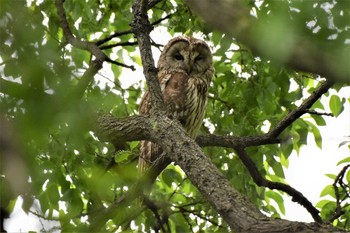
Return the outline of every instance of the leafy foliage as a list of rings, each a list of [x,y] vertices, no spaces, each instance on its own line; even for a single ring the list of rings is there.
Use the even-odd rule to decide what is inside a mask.
[[[59,21],[55,4],[51,1],[17,1],[3,0],[0,9],[0,80],[1,124],[12,126],[16,136],[11,138],[20,149],[17,158],[26,164],[27,172],[25,177],[30,180],[30,190],[14,188],[13,180],[5,174],[1,178],[2,190],[8,190],[9,194],[1,198],[1,205],[10,211],[18,195],[22,195],[25,200],[24,211],[30,211],[34,200],[40,203],[39,216],[59,221],[62,231],[84,231],[88,229],[92,218],[127,193],[137,179],[136,161],[138,153],[138,142],[129,142],[123,150],[115,151],[112,145],[99,141],[95,136],[88,117],[101,110],[109,112],[118,117],[124,117],[136,114],[141,95],[142,82],[126,68],[113,64],[105,64],[81,99],[73,95],[92,59],[90,53],[67,44]],[[160,1],[149,13],[150,22],[155,22],[169,15],[170,19],[159,22],[154,27],[165,28],[171,36],[178,34],[198,35],[212,42],[216,73],[209,92],[209,100],[205,122],[200,134],[214,133],[220,135],[249,136],[264,134],[313,92],[323,78],[284,68],[258,57],[254,57],[248,48],[231,38],[206,26],[203,21],[195,16],[182,0],[170,1]],[[127,209],[125,215],[120,214],[110,219],[105,219],[105,231],[144,231],[159,230],[175,232],[194,231],[229,231],[228,226],[205,200],[178,166],[172,164],[159,176],[145,205],[141,207],[135,200]],[[125,64],[140,65],[136,42],[129,26],[133,16],[131,10],[132,1],[125,0],[65,1],[64,6],[71,31],[79,39],[97,43],[105,54],[112,59]],[[321,44],[327,44],[330,39],[340,43],[348,43],[350,7],[341,1],[264,1],[250,4],[258,19],[264,21],[273,16],[278,17],[273,28],[261,28],[256,31],[268,31],[260,41],[272,46],[281,33],[291,33],[291,38],[295,30],[314,38]],[[322,137],[318,127],[326,124],[322,115],[311,115],[311,117],[301,117],[282,134],[282,144],[249,148],[249,153],[261,174],[269,180],[284,182],[284,169],[288,168],[288,159],[293,151],[299,152],[300,148],[307,144],[307,136],[311,132],[318,147],[322,148]],[[230,148],[207,147],[205,152],[239,192],[245,194],[259,208],[273,217],[280,217],[286,212],[281,192],[258,187],[251,178],[247,169]],[[329,195],[333,201],[321,200],[317,205],[324,220],[330,219],[337,206],[333,186],[329,185],[322,191],[321,196]],[[335,117],[343,111],[346,100],[335,94],[329,98],[329,108]],[[341,218],[334,220],[332,224],[349,229],[349,204]],[[325,111],[325,106],[318,100],[312,109]],[[289,53],[287,41],[286,47],[275,51],[285,51],[285,54],[274,54],[282,58]],[[349,198],[349,190],[339,190],[343,198]],[[126,75],[129,82],[127,87],[119,80]],[[350,172],[347,171],[344,182],[349,183]],[[1,172],[15,171],[17,167],[10,167]],[[9,159],[4,155],[2,159],[6,167]],[[158,38],[152,38],[158,48]]]

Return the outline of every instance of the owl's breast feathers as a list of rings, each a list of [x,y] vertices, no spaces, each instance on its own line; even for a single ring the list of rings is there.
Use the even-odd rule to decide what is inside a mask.
[[[171,117],[173,117],[180,121],[184,128],[191,137],[194,138],[203,120],[204,114],[205,114],[208,84],[205,80],[195,77],[190,76],[186,73],[181,71],[173,71],[168,73],[165,75],[164,73],[160,75],[161,79],[160,80],[162,88],[165,103],[167,107]]]
[[[189,76],[185,73],[181,72],[176,72],[172,74],[171,75],[169,79],[168,79],[163,92],[165,105],[166,104],[168,106],[170,111],[173,112],[182,112],[184,109],[184,104],[186,100],[187,97],[188,85]]]
[[[202,79],[200,75],[189,76],[186,72],[172,70],[174,71],[161,71],[158,75],[161,88],[165,104],[170,117],[179,120],[182,125],[189,135],[193,138],[196,136],[204,117],[206,108],[208,87],[209,85],[210,79]],[[139,110],[141,114],[149,113],[151,109],[151,104],[150,93],[147,91],[142,99]]]

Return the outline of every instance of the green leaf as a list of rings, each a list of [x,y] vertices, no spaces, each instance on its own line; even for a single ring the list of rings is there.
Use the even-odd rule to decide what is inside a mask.
[[[138,147],[140,143],[139,141],[133,141],[131,142],[130,143],[130,150],[132,150]]]
[[[53,183],[48,183],[46,192],[50,199],[50,202],[53,203],[57,204],[57,208],[58,206],[58,202],[60,198],[59,191],[57,185]]]
[[[325,126],[326,124],[326,122],[323,117],[318,115],[312,114],[311,115],[311,116],[315,121],[317,125],[321,126]]]
[[[336,118],[344,109],[343,105],[339,97],[340,96],[334,95],[333,94],[330,98],[329,102],[329,106],[331,111]]]
[[[328,200],[321,200],[314,206],[317,208],[321,209],[327,204],[331,201]]]
[[[321,217],[325,219],[329,218],[329,217],[334,215],[334,212],[336,207],[336,203],[333,201],[329,201],[326,203],[321,203],[324,204],[321,210]]]
[[[336,175],[332,174],[325,174],[326,176],[333,180],[337,179],[336,178]]]
[[[337,166],[344,163],[350,163],[350,157],[348,157],[343,159],[337,163]]]
[[[168,169],[164,171],[163,171],[162,175],[162,179],[166,185],[170,188],[172,187],[173,179],[173,173]]]
[[[273,199],[275,201],[279,208],[282,214],[285,214],[285,209],[283,197],[278,193],[274,191],[270,190],[266,191],[265,195],[269,198]]]
[[[335,198],[335,196],[334,189],[332,185],[327,185],[321,192],[320,197],[327,196],[325,195],[329,195],[334,198]]]
[[[14,199],[10,200],[9,205],[8,203],[7,209],[9,213],[13,213],[11,212],[13,211],[18,199],[17,197],[16,199]]]
[[[132,152],[127,150],[124,150],[119,152],[115,155],[114,159],[116,163],[119,163],[125,161],[129,158],[130,155],[132,155]]]
[[[277,163],[275,163],[271,166],[274,172],[278,177],[285,178],[284,171],[281,163],[275,162]]]
[[[349,169],[346,173],[346,178],[348,185],[350,182],[350,173]]]
[[[288,158],[292,152],[293,150],[293,144],[289,141],[291,140],[285,140],[287,141],[283,142],[280,144],[281,150],[285,158]]]
[[[311,127],[311,132],[313,133],[315,142],[317,146],[321,149],[322,149],[322,137],[319,129],[312,123],[308,121],[304,121]]]

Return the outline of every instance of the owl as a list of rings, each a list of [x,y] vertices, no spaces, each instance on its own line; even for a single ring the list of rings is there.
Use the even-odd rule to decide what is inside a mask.
[[[207,101],[208,90],[214,71],[211,52],[209,46],[202,40],[191,37],[178,36],[172,39],[166,44],[160,56],[157,67],[158,69],[158,78],[166,107],[167,107],[168,116],[179,121],[184,129],[191,138],[195,139],[197,133],[202,123],[205,113]],[[148,141],[141,141],[140,149],[140,153],[138,165],[139,175],[142,175],[149,168],[150,164],[158,158],[163,150],[155,143]],[[150,112],[152,106],[149,92],[145,92],[140,104],[139,109],[140,114],[146,114]]]

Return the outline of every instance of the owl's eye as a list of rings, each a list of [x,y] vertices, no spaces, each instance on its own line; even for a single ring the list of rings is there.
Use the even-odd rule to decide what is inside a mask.
[[[179,61],[183,61],[184,59],[184,57],[180,54],[176,54],[174,57],[175,59]]]
[[[199,55],[195,58],[195,62],[197,62],[202,60],[205,58],[201,55]]]

